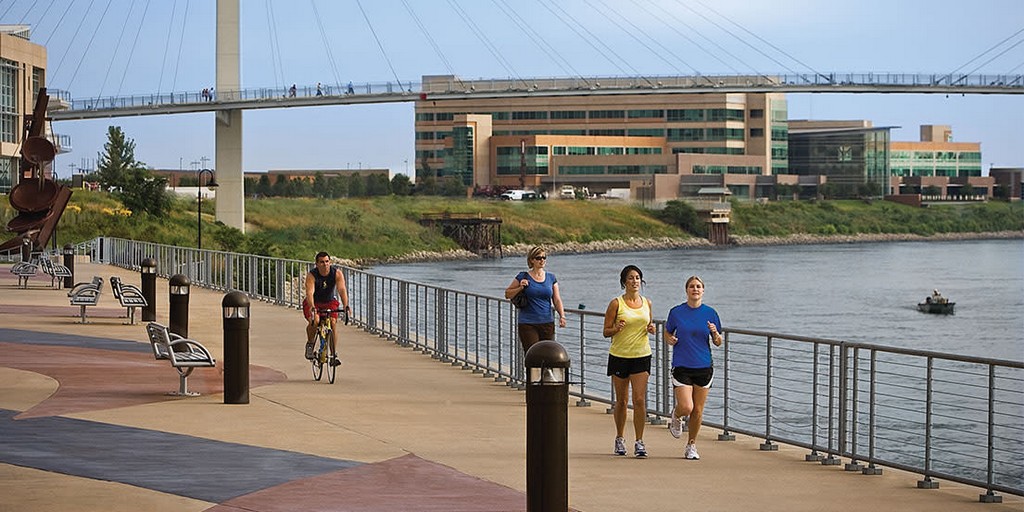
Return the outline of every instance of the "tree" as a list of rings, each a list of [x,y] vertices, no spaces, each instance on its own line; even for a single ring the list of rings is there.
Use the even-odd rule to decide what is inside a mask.
[[[408,175],[404,174],[396,174],[391,181],[391,189],[394,195],[403,196],[411,195],[413,186]]]
[[[690,233],[700,236],[706,236],[706,228],[700,219],[696,210],[689,204],[680,200],[670,200],[665,203],[665,206],[658,214],[659,219],[667,223],[675,225]]]
[[[171,200],[166,189],[167,179],[154,176],[143,164],[135,159],[135,142],[124,134],[120,127],[110,126],[108,130],[108,141],[104,146],[104,152],[98,154],[97,178],[103,188],[113,192],[122,202],[126,208],[134,212],[145,212],[155,216],[163,216],[171,207]]]

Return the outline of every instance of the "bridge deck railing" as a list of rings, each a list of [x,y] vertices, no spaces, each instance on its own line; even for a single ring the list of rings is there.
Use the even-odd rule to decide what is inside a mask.
[[[419,93],[439,94],[502,93],[513,91],[570,91],[589,90],[750,88],[754,91],[770,92],[773,87],[798,92],[803,87],[820,92],[820,86],[853,87],[913,87],[917,93],[922,88],[943,88],[983,89],[987,92],[1024,92],[1024,74],[922,74],[875,72],[855,73],[832,72],[826,73],[743,75],[646,76],[543,78],[510,78],[475,80],[463,80],[453,77],[448,80],[432,79],[424,83],[413,81],[363,82],[356,84],[305,85],[292,91],[290,86],[246,88],[235,90],[199,90],[120,96],[73,97],[69,91],[55,90],[48,93],[64,111],[121,110],[212,103],[244,103],[325,97],[405,95],[414,100]]]
[[[723,347],[715,350],[716,380],[705,409],[704,424],[721,431],[720,440],[739,433],[763,439],[762,449],[770,451],[777,442],[807,448],[807,461],[836,465],[845,457],[847,470],[877,475],[883,466],[920,474],[919,488],[937,487],[936,478],[977,486],[986,490],[980,499],[997,498],[996,492],[1024,495],[1024,396],[1024,362],[972,357],[727,327]],[[344,268],[356,325],[387,340],[428,354],[436,359],[519,389],[525,385],[523,354],[516,336],[516,311],[509,300],[382,276],[364,270]],[[136,270],[143,258],[156,258],[159,275],[187,274],[193,285],[219,290],[241,290],[255,299],[298,308],[303,296],[302,283],[310,262],[208,250],[201,250],[113,238],[99,238],[83,246],[94,260]],[[567,328],[558,331],[557,338],[571,356],[571,393],[577,406],[603,405],[609,413],[615,398],[605,371],[610,340],[602,337],[603,313],[567,309]],[[648,393],[649,422],[662,425],[672,412],[671,353],[662,337],[661,320],[652,341],[652,369]]]

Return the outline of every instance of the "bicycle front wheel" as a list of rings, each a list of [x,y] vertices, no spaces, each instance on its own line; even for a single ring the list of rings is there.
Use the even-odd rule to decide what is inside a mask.
[[[328,361],[327,365],[328,373],[329,383],[333,384],[335,381],[336,373],[338,366],[335,362],[338,354],[332,354],[332,357]]]
[[[324,362],[321,356],[322,352],[327,350],[326,344],[324,342],[319,333],[315,336],[314,346],[318,348],[316,352],[314,352],[314,357],[311,362],[313,377],[316,381],[320,381],[323,374]]]

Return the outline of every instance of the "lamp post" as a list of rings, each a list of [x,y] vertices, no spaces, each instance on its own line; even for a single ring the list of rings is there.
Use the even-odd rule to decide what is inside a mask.
[[[202,222],[201,218],[202,210],[202,179],[204,174],[209,174],[209,178],[207,182],[207,188],[216,188],[218,185],[216,181],[214,172],[213,170],[204,168],[197,171],[197,190],[198,204],[197,213],[198,239],[197,248],[202,249]]]

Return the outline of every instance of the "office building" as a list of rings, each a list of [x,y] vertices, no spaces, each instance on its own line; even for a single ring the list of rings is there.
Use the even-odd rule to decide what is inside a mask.
[[[5,193],[18,183],[18,173],[20,166],[20,151],[25,133],[25,116],[33,111],[39,89],[45,86],[45,74],[47,55],[45,47],[29,42],[30,30],[27,25],[0,25],[0,193]]]

